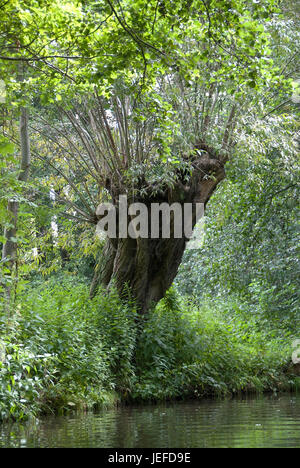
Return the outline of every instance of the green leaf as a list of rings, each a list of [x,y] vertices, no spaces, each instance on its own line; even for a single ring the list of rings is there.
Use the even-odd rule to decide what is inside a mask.
[[[9,142],[3,142],[1,143],[0,144],[0,154],[4,155],[4,156],[8,154],[12,154],[15,150],[15,145]]]

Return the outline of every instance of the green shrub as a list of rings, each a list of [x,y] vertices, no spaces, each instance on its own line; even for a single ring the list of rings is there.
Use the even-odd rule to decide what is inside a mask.
[[[135,345],[135,309],[121,302],[116,292],[112,290],[110,294],[99,294],[93,301],[89,300],[87,287],[81,284],[76,284],[70,279],[58,285],[55,280],[51,280],[44,285],[28,291],[21,297],[12,320],[3,320],[1,335],[7,349],[8,343],[13,349],[6,361],[1,363],[1,378],[0,385],[2,393],[2,418],[8,415],[17,418],[43,411],[81,407],[93,407],[99,404],[110,404],[116,400],[116,392],[125,393],[129,391],[134,372],[133,365],[133,356]],[[14,379],[21,382],[23,387],[16,391],[11,383]],[[32,369],[30,375],[24,371],[28,366]],[[10,330],[8,337],[8,325],[11,321]],[[24,395],[23,388],[27,389]]]
[[[1,345],[0,352],[0,418],[22,419],[43,412],[82,408],[94,408],[99,405],[112,404],[121,399],[156,401],[170,398],[201,397],[205,395],[225,395],[230,393],[286,390],[296,386],[296,378],[288,372],[291,359],[291,344],[294,336],[284,323],[265,319],[260,312],[255,313],[246,301],[234,296],[225,300],[207,298],[199,305],[178,296],[174,290],[170,290],[144,323],[138,323],[135,307],[121,300],[113,288],[109,293],[102,291],[92,300],[88,299],[88,287],[67,277],[60,284],[53,278],[44,284],[28,290],[19,298],[15,311],[9,319],[2,317],[0,324]]]
[[[204,302],[200,308],[182,299],[175,301],[174,292],[170,292],[153,313],[143,333],[138,352],[138,364],[143,370],[133,393],[134,397],[140,399],[160,399],[189,396],[217,395],[247,391],[271,391],[290,388],[294,382],[285,373],[291,359],[291,354],[289,332],[283,339],[281,330],[267,330],[265,334],[258,330],[254,320],[243,319],[234,309],[236,305],[233,301],[231,312],[229,303],[225,304],[210,301]],[[226,306],[229,310],[225,311]]]
[[[2,354],[0,364],[0,419],[14,418],[19,420],[31,415],[36,415],[41,409],[41,402],[43,393],[48,386],[53,384],[54,376],[52,372],[53,368],[53,357],[49,355],[34,355],[30,349],[21,344],[14,344],[7,335],[1,342]]]

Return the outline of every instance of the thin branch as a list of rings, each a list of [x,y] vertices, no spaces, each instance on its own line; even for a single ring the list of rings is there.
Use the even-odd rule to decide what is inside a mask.
[[[132,31],[125,21],[122,20],[110,0],[106,0],[106,1],[115,15],[117,20],[121,26],[124,30],[139,46],[143,45],[151,49],[156,52],[160,55],[165,56],[166,54],[152,45],[146,42],[138,36],[133,32]]]
[[[287,104],[293,102],[289,99],[287,100],[271,110],[271,111],[266,114],[261,118],[264,119],[279,109]]]

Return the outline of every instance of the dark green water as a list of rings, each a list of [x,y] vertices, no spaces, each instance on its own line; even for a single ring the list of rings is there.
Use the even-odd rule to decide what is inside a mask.
[[[0,425],[0,447],[90,447],[113,448],[181,448],[204,447],[280,447],[300,448],[300,395],[284,395],[279,397],[269,396],[252,398],[225,400],[207,400],[151,406],[141,406],[117,408],[100,412],[96,414],[83,414],[64,417],[50,417],[22,425],[18,424]]]

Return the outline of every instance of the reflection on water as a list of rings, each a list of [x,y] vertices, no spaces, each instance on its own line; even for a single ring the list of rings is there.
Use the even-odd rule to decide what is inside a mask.
[[[0,426],[0,447],[91,447],[114,448],[177,448],[210,447],[300,447],[300,395],[284,395],[276,397],[272,396],[226,400],[206,400],[150,406],[140,406],[116,408],[97,413],[64,417],[48,417],[34,423],[21,424],[8,424]]]

